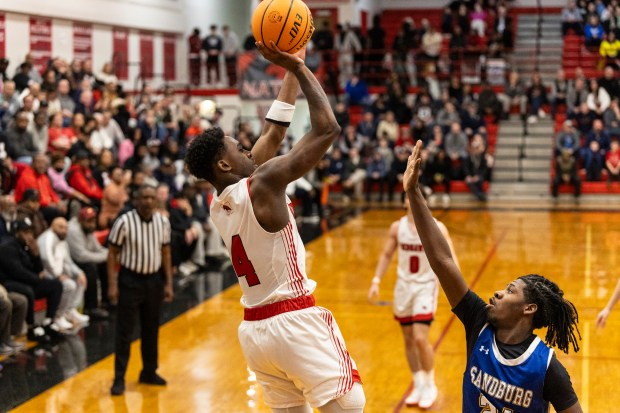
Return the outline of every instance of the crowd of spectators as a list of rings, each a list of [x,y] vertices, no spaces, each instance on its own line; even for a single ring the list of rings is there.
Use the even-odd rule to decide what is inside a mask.
[[[159,211],[170,218],[172,229],[172,245],[173,264],[178,275],[188,275],[226,256],[226,251],[210,220],[207,207],[213,190],[208,184],[197,182],[185,171],[183,161],[185,149],[189,140],[211,125],[218,125],[223,111],[217,109],[208,119],[198,116],[199,106],[177,104],[173,89],[166,88],[157,92],[147,85],[135,96],[127,97],[108,63],[98,72],[94,72],[89,61],[68,61],[55,57],[41,73],[33,69],[32,57],[28,55],[12,75],[5,59],[2,64],[0,78],[0,248],[5,257],[20,256],[19,260],[0,260],[0,282],[8,292],[26,297],[28,305],[26,321],[29,339],[40,340],[81,327],[93,318],[107,318],[107,282],[105,237],[115,218],[132,206],[132,196],[140,186],[145,184],[157,187]],[[46,318],[38,325],[33,316],[35,299],[47,298]],[[9,350],[12,340],[0,341],[0,352]]]

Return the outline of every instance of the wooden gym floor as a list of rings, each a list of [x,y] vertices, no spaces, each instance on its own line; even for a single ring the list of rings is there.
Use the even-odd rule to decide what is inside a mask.
[[[609,212],[585,212],[450,210],[435,213],[450,230],[463,271],[472,288],[485,299],[519,275],[536,271],[558,282],[568,299],[575,303],[580,313],[581,350],[578,354],[558,355],[568,370],[585,412],[616,411],[620,398],[617,388],[620,378],[620,309],[611,315],[605,330],[596,330],[594,321],[598,311],[606,302],[619,276],[620,214]],[[160,372],[169,382],[168,388],[162,389],[136,384],[140,367],[139,342],[133,344],[125,397],[111,398],[109,394],[113,368],[113,356],[108,357],[17,408],[14,412],[129,412],[168,413],[215,412],[220,413],[267,412],[259,387],[247,371],[237,339],[237,326],[242,317],[239,286],[234,286],[164,325],[160,334]],[[390,304],[394,279],[395,258],[390,273],[382,284],[382,305],[372,306],[366,302],[367,290],[390,223],[404,213],[397,210],[375,210],[363,214],[308,244],[308,275],[318,281],[317,303],[332,310],[344,335],[349,351],[356,361],[363,380],[367,399],[367,412],[418,411],[402,406],[403,397],[411,382],[405,360],[399,327],[392,318]],[[440,294],[437,318],[431,329],[431,339],[436,348],[436,379],[440,395],[431,412],[459,412],[461,403],[461,382],[466,360],[464,334],[460,322],[453,317],[444,295]]]

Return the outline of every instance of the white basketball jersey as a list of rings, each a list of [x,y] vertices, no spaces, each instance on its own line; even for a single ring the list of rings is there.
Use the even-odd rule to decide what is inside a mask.
[[[407,216],[400,218],[397,236],[398,248],[398,265],[397,274],[400,279],[409,282],[417,282],[422,283],[435,281],[436,277],[432,270],[423,248],[419,234],[411,229]]]
[[[261,227],[254,214],[249,191],[249,178],[244,178],[237,183],[229,186],[220,194],[214,195],[210,209],[211,217],[227,247],[239,282],[243,292],[241,303],[245,308],[257,307],[297,297],[311,294],[316,289],[316,282],[307,278],[305,271],[305,248],[299,235],[292,210],[289,207],[289,222],[285,228],[275,233],[268,232]],[[290,205],[291,201],[287,196],[285,201]]]

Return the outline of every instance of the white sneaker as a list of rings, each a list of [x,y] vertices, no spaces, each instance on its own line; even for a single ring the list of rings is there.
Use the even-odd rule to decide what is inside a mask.
[[[438,390],[434,384],[425,388],[423,392],[420,400],[418,406],[423,409],[428,409],[433,405],[436,400],[438,395]]]
[[[422,390],[423,390],[422,386],[416,386],[411,393],[405,400],[405,404],[409,407],[416,406],[419,404],[423,394]]]
[[[67,314],[68,317],[71,322],[75,324],[85,324],[89,322],[90,318],[88,315],[84,315],[80,313],[75,309],[71,309]]]
[[[442,207],[445,209],[449,208],[450,204],[450,196],[447,194],[443,194],[442,197]]]
[[[538,121],[538,117],[535,115],[530,115],[527,120],[528,125],[529,124],[533,124],[537,122]]]
[[[67,320],[64,316],[60,316],[55,319],[53,324],[55,324],[60,330],[61,331],[65,330],[69,330],[73,328],[73,324]]]
[[[546,118],[547,114],[546,113],[543,109],[539,109],[538,113],[538,117],[542,119]]]

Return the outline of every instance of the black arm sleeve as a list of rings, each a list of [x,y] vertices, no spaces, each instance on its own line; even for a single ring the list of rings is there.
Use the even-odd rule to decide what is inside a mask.
[[[486,304],[479,296],[470,290],[466,294],[462,299],[452,310],[453,312],[463,324],[465,329],[467,346],[467,358],[469,358],[477,338],[483,326],[487,323],[488,319],[487,315]]]
[[[579,401],[573,387],[570,377],[566,369],[559,361],[554,354],[550,362],[545,378],[543,390],[543,399],[551,403],[556,411],[566,410]]]

